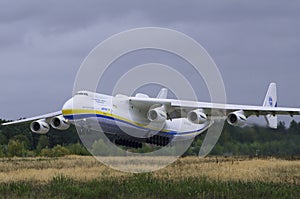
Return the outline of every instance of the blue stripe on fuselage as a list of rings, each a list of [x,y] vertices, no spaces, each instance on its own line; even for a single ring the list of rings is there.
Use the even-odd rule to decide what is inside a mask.
[[[152,129],[147,128],[140,126],[138,126],[126,121],[116,118],[109,116],[98,114],[77,114],[75,115],[64,115],[65,118],[71,120],[81,119],[88,118],[95,118],[93,117],[108,119],[124,123],[130,125],[134,127],[139,128],[146,130],[154,130]],[[159,133],[174,135],[180,134],[178,135],[180,135],[196,133],[200,131],[201,131],[207,127],[205,127],[194,131],[183,132],[171,131],[166,132],[162,131],[159,131]]]

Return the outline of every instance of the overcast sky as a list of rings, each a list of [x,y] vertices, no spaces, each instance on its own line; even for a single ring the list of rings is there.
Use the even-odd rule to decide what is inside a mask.
[[[257,0],[249,1],[176,1],[172,0],[158,1],[74,1],[70,0],[48,1],[1,1],[0,3],[0,58],[1,62],[0,83],[1,87],[0,108],[0,118],[9,119],[17,119],[59,110],[63,104],[72,94],[73,83],[77,72],[83,60],[96,45],[110,36],[119,32],[133,28],[149,26],[165,27],[180,31],[193,38],[201,44],[208,52],[216,63],[223,77],[227,94],[227,101],[231,103],[261,105],[269,83],[274,80],[278,85],[279,106],[289,106],[300,107],[300,25],[300,1],[261,1]],[[202,99],[207,100],[207,96]]]

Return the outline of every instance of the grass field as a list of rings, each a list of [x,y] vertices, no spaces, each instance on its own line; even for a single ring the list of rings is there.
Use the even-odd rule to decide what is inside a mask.
[[[250,160],[243,158],[223,158],[215,157],[200,159],[197,157],[189,157],[181,158],[172,164],[165,168],[151,173],[141,174],[136,174],[124,173],[111,169],[89,156],[68,156],[59,158],[46,158],[42,157],[34,158],[8,158],[0,159],[0,197],[5,198],[13,198],[17,197],[26,198],[54,198],[109,198],[113,197],[122,198],[234,198],[300,198],[300,160],[291,161],[274,159],[254,159]],[[123,164],[122,158],[115,159],[109,158],[117,164]],[[138,163],[130,165],[123,165],[134,168]],[[151,158],[147,157],[150,163]]]

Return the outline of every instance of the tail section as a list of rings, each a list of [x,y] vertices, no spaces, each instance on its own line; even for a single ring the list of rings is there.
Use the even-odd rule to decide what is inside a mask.
[[[156,98],[161,99],[166,99],[167,98],[168,90],[167,88],[162,88]]]
[[[276,83],[271,83],[269,86],[265,99],[263,105],[265,107],[277,107],[277,92]],[[272,128],[276,129],[277,127],[277,115],[274,116],[274,115],[269,114],[265,116],[265,118],[267,122],[269,127]]]

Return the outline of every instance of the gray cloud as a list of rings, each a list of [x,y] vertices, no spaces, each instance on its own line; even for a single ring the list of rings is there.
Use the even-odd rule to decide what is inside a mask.
[[[279,101],[280,105],[300,107],[300,96],[297,91],[297,87],[300,83],[298,76],[300,69],[298,65],[300,61],[300,28],[298,24],[300,20],[300,2],[296,1],[237,1],[190,1],[186,2],[174,1],[93,1],[79,1],[75,2],[70,0],[56,1],[44,1],[30,0],[25,2],[21,1],[0,1],[0,55],[1,65],[0,82],[2,86],[0,102],[0,118],[15,119],[19,117],[34,115],[59,109],[65,100],[71,95],[74,78],[81,63],[93,47],[113,34],[135,27],[152,26],[168,27],[182,32],[190,36],[203,45],[211,55],[217,64],[223,76],[227,92],[228,101],[232,103],[239,103],[260,104],[270,81],[276,81],[278,85]]]

